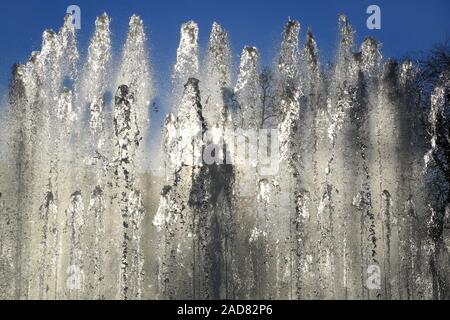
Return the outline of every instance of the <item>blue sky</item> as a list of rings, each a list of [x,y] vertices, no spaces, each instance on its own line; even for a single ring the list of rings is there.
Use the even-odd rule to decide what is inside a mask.
[[[205,48],[212,21],[218,21],[229,31],[236,62],[244,45],[255,45],[260,49],[263,63],[270,63],[279,44],[284,23],[289,17],[300,20],[302,27],[302,36],[309,25],[312,29],[318,42],[322,57],[324,61],[332,59],[336,43],[337,33],[337,15],[342,12],[347,15],[357,32],[358,43],[367,35],[373,36],[383,42],[383,57],[398,57],[408,53],[429,49],[434,43],[442,41],[450,31],[450,1],[446,0],[369,0],[314,0],[310,1],[288,0],[220,0],[186,0],[182,1],[162,0],[153,1],[143,0],[91,0],[87,1],[65,0],[42,1],[36,0],[2,0],[0,4],[0,53],[0,93],[4,93],[10,77],[11,65],[15,62],[25,62],[33,50],[39,50],[41,42],[41,34],[45,28],[57,29],[61,26],[67,6],[74,3],[80,6],[82,15],[79,36],[82,54],[84,52],[93,29],[95,17],[103,12],[107,12],[111,16],[114,47],[118,55],[125,36],[129,17],[134,13],[141,15],[144,20],[149,37],[152,63],[157,81],[160,85],[169,81],[170,71],[175,58],[179,35],[179,25],[190,19],[197,21],[200,28],[200,44]],[[366,26],[366,8],[372,4],[376,4],[381,7],[382,30],[368,30]]]

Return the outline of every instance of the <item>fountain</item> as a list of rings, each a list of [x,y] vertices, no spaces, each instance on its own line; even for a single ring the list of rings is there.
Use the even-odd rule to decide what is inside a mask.
[[[448,299],[450,295],[449,243],[450,221],[448,163],[449,75],[445,73],[432,94],[430,106],[423,106],[415,80],[415,66],[409,61],[382,60],[379,42],[367,37],[356,51],[353,29],[345,15],[339,16],[339,41],[335,63],[326,69],[320,62],[318,45],[310,28],[302,44],[300,22],[289,19],[285,27],[279,53],[271,69],[260,67],[260,50],[251,46],[243,47],[235,83],[228,32],[218,23],[213,23],[204,61],[199,61],[198,26],[193,20],[182,24],[172,79],[172,94],[162,128],[161,150],[149,150],[150,103],[156,96],[143,19],[133,14],[117,69],[112,63],[112,47],[109,18],[105,13],[97,18],[85,61],[79,58],[75,28],[68,15],[59,31],[44,30],[41,52],[33,52],[27,63],[14,65],[7,108],[1,117],[0,198],[0,298],[7,299]],[[164,176],[157,179],[147,172],[148,162],[161,151]],[[421,120],[429,112],[429,124]]]

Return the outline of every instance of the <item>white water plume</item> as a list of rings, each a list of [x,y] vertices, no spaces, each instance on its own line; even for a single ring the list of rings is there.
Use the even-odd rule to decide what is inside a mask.
[[[430,106],[422,106],[416,79],[416,66],[410,61],[383,60],[380,42],[366,37],[357,50],[354,31],[344,14],[338,19],[339,41],[334,62],[328,69],[320,62],[320,49],[310,28],[303,38],[299,21],[289,19],[285,26],[278,55],[272,68],[261,66],[263,52],[252,46],[243,47],[237,71],[232,69],[233,55],[227,30],[214,21],[203,59],[200,63],[199,26],[191,20],[182,25],[172,77],[172,86],[162,129],[161,154],[164,177],[157,177],[147,170],[159,151],[148,148],[151,104],[159,96],[153,76],[146,29],[140,16],[131,16],[127,36],[119,56],[114,58],[109,16],[98,16],[85,58],[80,58],[74,26],[68,16],[59,32],[44,30],[41,50],[33,53],[28,61],[13,68],[7,108],[0,118],[0,298],[35,299],[449,299],[449,137],[449,75],[444,74],[431,95]]]

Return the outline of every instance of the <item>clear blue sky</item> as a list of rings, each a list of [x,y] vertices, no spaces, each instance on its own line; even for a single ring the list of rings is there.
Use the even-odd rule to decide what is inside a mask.
[[[412,52],[428,49],[435,43],[443,40],[450,31],[450,1],[446,0],[332,0],[313,0],[309,1],[289,0],[220,0],[186,0],[182,1],[162,0],[91,0],[87,1],[65,0],[44,1],[40,0],[1,0],[0,5],[0,94],[7,88],[11,70],[11,65],[15,62],[25,62],[32,50],[39,50],[42,32],[46,28],[58,29],[61,25],[67,6],[71,4],[80,5],[82,16],[79,38],[83,54],[93,29],[95,17],[103,12],[107,12],[111,17],[114,46],[117,54],[123,42],[129,17],[134,13],[141,15],[144,20],[149,35],[152,63],[159,85],[168,81],[178,42],[180,24],[187,20],[192,19],[198,22],[200,27],[200,43],[204,47],[207,41],[210,28],[213,21],[219,21],[230,33],[235,60],[237,60],[242,47],[248,44],[257,46],[261,51],[263,62],[268,63],[272,60],[280,39],[283,26],[289,16],[301,21],[303,37],[307,26],[311,27],[317,39],[322,56],[325,61],[332,58],[336,43],[337,31],[337,15],[342,12],[346,14],[356,29],[358,42],[367,35],[373,36],[383,42],[383,55],[397,57]],[[366,7],[371,4],[376,4],[381,7],[382,19],[382,30],[368,30],[366,26]]]

